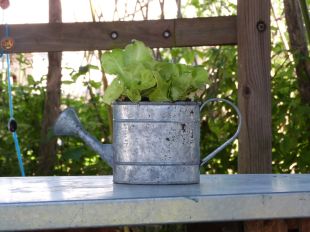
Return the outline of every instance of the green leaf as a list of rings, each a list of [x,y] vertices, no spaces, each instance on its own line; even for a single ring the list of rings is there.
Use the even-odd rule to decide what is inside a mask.
[[[90,69],[96,70],[99,70],[99,67],[94,65],[89,64],[87,65],[90,71]]]
[[[122,49],[114,49],[110,52],[107,52],[103,54],[101,58],[103,69],[104,69],[106,73],[118,75],[123,76],[124,74],[125,63],[124,62],[124,53]]]
[[[129,91],[129,89],[125,91],[125,96],[126,94],[128,98],[133,102],[137,102],[141,101],[141,97],[140,92],[138,89],[130,89]]]
[[[150,101],[170,101],[169,97],[168,99],[168,95],[170,84],[170,83],[164,80],[163,79],[158,72],[153,72],[155,79],[156,77],[157,84],[155,90],[150,93],[149,97]]]
[[[72,76],[72,80],[75,81],[79,78],[78,77],[82,76],[81,75],[78,71],[76,74],[75,72]]]
[[[154,76],[152,71],[146,69],[141,71],[140,80],[139,86],[138,88],[139,90],[143,90],[151,88],[155,86],[156,84],[156,80]]]
[[[89,64],[88,64],[84,66],[80,66],[78,72],[74,72],[72,69],[72,72],[69,74],[72,76],[72,80],[75,81],[79,78],[78,77],[82,76],[89,72],[91,68],[92,69],[98,70],[99,68],[96,66]]]
[[[96,89],[99,89],[101,86],[101,82],[97,82],[93,80],[90,80],[89,82],[90,86]]]
[[[128,83],[129,88],[132,89],[144,90],[147,89],[154,87],[156,84],[156,80],[154,76],[152,71],[146,68],[145,67],[143,64],[139,63],[132,66],[128,66],[128,69],[132,71],[131,72],[127,71],[127,76],[126,83]]]
[[[191,80],[190,75],[182,75],[178,80],[176,79],[172,81],[171,87],[170,94],[173,101],[180,100],[185,100],[187,96],[187,93],[190,87],[190,84]]]
[[[87,65],[85,66],[80,66],[78,72],[79,75],[83,75],[87,73],[89,71],[89,67]]]
[[[84,66],[80,66],[79,69],[78,74],[80,75],[84,75],[90,71],[90,69],[98,70],[99,68],[97,66],[89,64],[88,64]]]
[[[192,73],[193,77],[193,81],[191,83],[192,87],[197,88],[197,89],[208,83],[208,73],[204,68],[200,67],[196,67],[194,68]]]
[[[175,65],[178,70],[178,76],[173,75],[172,77],[171,90],[171,97],[173,101],[180,100],[184,100],[187,96],[187,92],[191,85],[192,77],[191,70],[189,66],[178,64]]]
[[[124,85],[122,81],[117,78],[116,77],[105,91],[103,98],[102,97],[103,102],[109,105],[111,105],[112,102],[119,98],[122,94],[124,90]]]
[[[152,61],[154,60],[152,50],[144,45],[144,43],[140,41],[135,40],[134,42],[126,46],[124,52],[125,63],[126,65],[135,64],[142,62]]]
[[[70,80],[66,81],[61,81],[61,83],[67,85],[74,84],[76,82],[72,81],[68,81]]]
[[[36,82],[33,77],[32,75],[27,75],[27,80],[29,85],[35,85],[36,83]]]
[[[179,75],[179,71],[176,65],[172,63],[157,62],[159,63],[156,65],[156,69],[159,73],[162,78],[167,81],[171,80],[173,78],[177,78]]]
[[[142,96],[154,101],[173,101],[186,99],[188,94],[196,90],[206,83],[208,76],[206,71],[201,67],[195,67],[179,64],[164,62],[159,62],[155,60],[151,49],[145,46],[143,42],[139,41],[134,41],[134,42],[126,46],[125,49],[115,49],[110,52],[105,53],[102,57],[102,65],[107,73],[117,75],[118,80],[123,84],[118,86],[122,89],[115,90],[118,85],[113,86],[113,91],[108,86],[104,100],[107,103],[117,99],[114,97],[123,95],[128,97],[131,101],[136,102],[140,101]],[[116,93],[111,92],[116,91]]]

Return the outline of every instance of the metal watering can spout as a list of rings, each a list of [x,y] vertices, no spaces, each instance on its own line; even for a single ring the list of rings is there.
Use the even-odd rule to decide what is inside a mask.
[[[103,144],[96,139],[87,132],[83,127],[76,113],[73,108],[68,108],[60,114],[53,127],[54,135],[59,136],[73,136],[81,138],[85,143],[85,144],[89,146],[96,152],[100,155],[102,159],[106,161],[113,168],[113,149],[112,144]]]

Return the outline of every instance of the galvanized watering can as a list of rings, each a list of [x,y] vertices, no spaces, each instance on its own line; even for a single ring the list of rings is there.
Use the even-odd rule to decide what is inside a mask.
[[[115,183],[140,184],[188,184],[199,183],[200,172],[199,168],[235,139],[239,133],[241,125],[241,116],[240,112],[236,106],[228,100],[215,98],[207,100],[202,105],[196,102],[183,102],[167,103],[145,102],[138,103],[124,102],[117,102],[113,104],[113,144],[103,144],[87,133],[83,128],[75,112],[72,108],[68,108],[61,113],[54,126],[54,134],[60,136],[75,136],[80,138],[89,146],[99,154],[113,169],[113,179]],[[201,161],[200,158],[200,112],[208,103],[214,101],[224,101],[233,107],[238,115],[238,128],[234,135],[223,144]]]

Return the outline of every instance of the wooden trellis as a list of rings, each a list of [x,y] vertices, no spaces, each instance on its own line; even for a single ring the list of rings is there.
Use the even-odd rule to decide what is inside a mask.
[[[10,33],[15,41],[15,46],[11,52],[17,53],[26,52],[74,51],[95,50],[106,50],[125,46],[133,39],[144,41],[148,46],[155,47],[180,47],[189,46],[218,45],[237,44],[236,16],[230,16],[226,17],[222,17],[187,19],[157,20],[139,21],[94,22],[78,23],[60,23],[38,24],[30,24],[10,25]],[[0,29],[4,31],[3,24]]]
[[[150,47],[176,47],[222,45],[238,45],[238,104],[243,116],[243,124],[239,139],[239,145],[238,164],[240,173],[271,173],[271,143],[272,139],[271,120],[270,37],[270,0],[238,0],[238,7],[237,16],[214,17],[189,19],[157,20],[122,22],[71,23],[28,24],[24,25],[9,25],[11,37],[15,39],[15,45],[10,53],[37,52],[94,50],[105,50],[124,46],[133,39],[143,40]],[[0,25],[0,32],[4,32],[4,25]]]
[[[271,108],[270,65],[270,0],[257,1],[253,0],[238,0],[238,16],[229,16],[187,19],[157,20],[122,22],[71,23],[54,23],[44,24],[10,25],[10,33],[15,41],[15,46],[10,52],[14,53],[31,52],[99,50],[112,49],[118,47],[123,47],[133,39],[143,40],[150,47],[174,47],[220,45],[238,45],[238,93],[239,105],[244,121],[239,139],[239,151],[238,160],[240,173],[266,173],[271,172]],[[5,31],[1,24],[0,31]]]

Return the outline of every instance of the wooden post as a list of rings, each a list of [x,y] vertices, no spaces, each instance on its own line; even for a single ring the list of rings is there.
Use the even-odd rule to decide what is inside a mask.
[[[243,122],[241,132],[239,138],[239,146],[238,167],[239,173],[269,173],[272,171],[271,164],[272,160],[271,153],[272,129],[271,128],[271,89],[270,66],[270,0],[238,0],[237,31],[238,57],[238,97],[239,105],[243,118]]]
[[[272,132],[271,125],[271,100],[270,57],[270,0],[238,0],[237,29],[238,59],[238,95],[239,105],[243,118],[243,122],[241,132],[239,138],[239,145],[238,168],[239,173],[269,173],[272,171],[271,164],[272,160],[271,151]],[[284,231],[282,227],[274,231],[274,223],[267,224],[262,221],[250,221],[244,223],[244,232]]]
[[[49,64],[47,78],[47,83],[45,100],[43,116],[41,134],[41,141],[39,149],[39,159],[40,163],[38,171],[40,175],[49,175],[53,174],[53,168],[55,164],[56,158],[57,143],[55,138],[51,139],[48,138],[48,133],[49,129],[53,126],[59,114],[60,109],[61,81],[61,69],[62,52],[48,52],[48,58]],[[61,0],[49,0],[49,21],[54,23],[62,21],[61,6]]]

